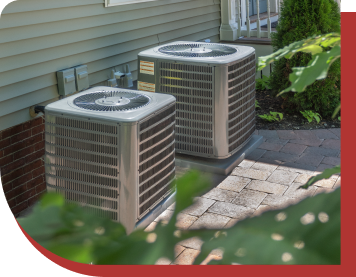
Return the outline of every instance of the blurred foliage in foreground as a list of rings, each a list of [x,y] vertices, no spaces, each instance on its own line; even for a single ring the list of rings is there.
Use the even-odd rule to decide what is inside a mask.
[[[23,229],[36,241],[46,249],[64,258],[81,263],[106,264],[154,264],[159,258],[164,257],[174,261],[174,247],[178,242],[191,237],[200,237],[204,242],[201,253],[195,260],[195,264],[200,264],[212,250],[219,248],[224,252],[222,260],[213,261],[209,264],[230,264],[234,263],[247,264],[340,264],[340,189],[330,194],[320,194],[279,211],[269,211],[260,216],[246,219],[238,223],[230,229],[218,230],[179,230],[175,227],[177,214],[192,204],[194,197],[200,194],[210,186],[208,179],[193,170],[177,180],[177,192],[175,213],[167,225],[158,224],[154,232],[145,232],[141,230],[136,230],[127,237],[123,226],[108,219],[98,218],[85,212],[81,207],[71,204],[65,204],[62,196],[55,194],[46,194],[30,216],[18,220]]]

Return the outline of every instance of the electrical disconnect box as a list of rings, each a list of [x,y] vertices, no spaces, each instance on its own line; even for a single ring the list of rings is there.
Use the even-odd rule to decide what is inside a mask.
[[[75,68],[75,74],[77,89],[77,91],[81,91],[86,89],[89,88],[89,79],[88,74],[87,65],[82,65]]]
[[[57,72],[58,94],[64,96],[76,92],[76,85],[74,72],[74,68],[72,68],[70,69],[62,70]]]

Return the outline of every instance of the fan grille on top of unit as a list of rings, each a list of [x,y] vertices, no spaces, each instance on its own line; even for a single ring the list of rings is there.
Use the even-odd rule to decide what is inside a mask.
[[[141,94],[133,92],[115,91],[96,91],[96,92],[83,95],[76,98],[73,102],[76,106],[87,110],[107,112],[122,111],[128,111],[137,109],[145,106],[149,104],[151,100],[148,96]]]
[[[230,55],[236,53],[237,49],[228,46],[217,44],[203,44],[195,43],[193,44],[177,44],[164,46],[158,49],[158,51],[164,54],[175,56],[186,57],[217,57]]]

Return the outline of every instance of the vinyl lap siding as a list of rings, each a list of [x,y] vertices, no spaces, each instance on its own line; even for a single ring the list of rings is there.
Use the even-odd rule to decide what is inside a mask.
[[[220,14],[220,0],[165,0],[106,8],[104,6],[104,0],[64,0],[58,1],[50,0],[21,0],[10,4],[3,10],[0,20],[0,131],[31,119],[29,115],[29,107],[38,104],[47,104],[58,99],[56,71],[82,64],[88,65],[90,86],[105,85],[112,69],[115,65],[117,70],[123,70],[123,64],[129,64],[134,78],[137,79],[137,54],[145,49],[176,40],[187,40],[196,41],[210,38],[212,42],[218,42],[219,38]]]

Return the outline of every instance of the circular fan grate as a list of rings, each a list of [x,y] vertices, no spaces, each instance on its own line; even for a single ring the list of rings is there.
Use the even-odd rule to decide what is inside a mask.
[[[187,57],[217,57],[230,55],[236,53],[237,49],[228,46],[216,44],[202,44],[197,43],[193,44],[176,44],[172,45],[164,46],[158,49],[158,51],[165,54],[174,56]]]
[[[150,103],[151,99],[145,95],[132,92],[116,91],[97,91],[97,92],[85,94],[76,98],[73,102],[76,106],[87,110],[107,112],[118,111],[128,111],[137,109],[145,106]]]

